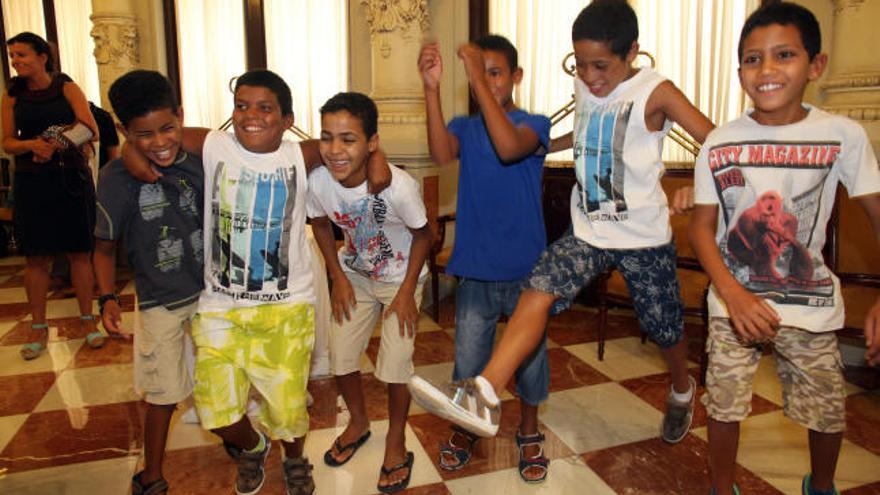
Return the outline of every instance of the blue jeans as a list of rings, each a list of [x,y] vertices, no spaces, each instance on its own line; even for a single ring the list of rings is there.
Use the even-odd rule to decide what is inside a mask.
[[[495,339],[496,326],[501,313],[509,317],[513,314],[523,285],[523,280],[498,282],[477,280],[460,277],[456,292],[455,366],[452,379],[457,380],[476,376],[482,372],[491,357]],[[535,350],[520,366],[516,372],[517,393],[525,403],[536,406],[547,399],[549,386],[549,368],[546,345],[546,332],[540,344]]]

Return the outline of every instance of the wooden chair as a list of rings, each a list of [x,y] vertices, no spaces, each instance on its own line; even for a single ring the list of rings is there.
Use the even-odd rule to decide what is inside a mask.
[[[429,254],[428,261],[431,278],[432,308],[431,313],[434,320],[439,323],[440,313],[439,280],[439,275],[444,273],[452,252],[452,246],[444,247],[447,224],[455,222],[455,213],[437,216],[436,225],[436,231],[433,244]]]

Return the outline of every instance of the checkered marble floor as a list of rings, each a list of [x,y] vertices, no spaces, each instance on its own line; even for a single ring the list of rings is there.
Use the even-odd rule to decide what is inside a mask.
[[[611,316],[604,362],[597,359],[596,313],[588,308],[575,308],[552,319],[549,331],[551,394],[538,416],[547,438],[544,452],[551,459],[549,480],[540,485],[525,485],[516,473],[518,455],[514,440],[520,406],[511,393],[504,394],[502,427],[497,438],[483,442],[468,467],[448,473],[436,467],[439,444],[449,436],[448,424],[413,406],[407,429],[407,445],[416,458],[409,494],[503,493],[602,494],[708,494],[706,412],[698,405],[692,431],[680,444],[669,446],[660,441],[658,431],[669,379],[659,352],[652,344],[641,344],[633,315],[623,312]],[[0,494],[126,494],[142,450],[142,406],[132,389],[132,346],[113,339],[101,350],[88,349],[78,324],[76,303],[69,291],[53,293],[47,306],[51,329],[49,350],[35,361],[25,362],[18,357],[19,346],[25,341],[29,318],[22,281],[23,259],[7,258],[0,261]],[[809,463],[805,430],[783,417],[781,395],[770,356],[763,358],[757,379],[751,417],[742,426],[737,481],[744,494],[796,494]],[[320,459],[348,421],[331,379],[312,380],[311,430],[305,447],[314,464],[318,494],[375,494],[387,423],[385,387],[371,375],[379,341],[374,337],[363,359],[364,384],[374,437],[342,468],[328,468]],[[866,373],[848,372],[847,427],[836,480],[843,494],[880,494],[880,373],[872,371]],[[179,410],[173,421],[164,470],[173,494],[232,493],[233,466],[214,436],[182,420]],[[440,383],[451,376],[454,347],[453,301],[444,301],[440,322],[421,317],[414,358],[417,374]],[[267,480],[261,494],[282,494],[282,475],[276,454],[267,465]],[[134,297],[130,274],[119,277],[128,326],[133,321]],[[692,372],[697,376],[698,343],[692,343]],[[699,327],[688,325],[689,334],[698,335]]]

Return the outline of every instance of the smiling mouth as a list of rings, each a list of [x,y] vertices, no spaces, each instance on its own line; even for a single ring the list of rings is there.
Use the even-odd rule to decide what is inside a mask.
[[[156,160],[156,161],[163,162],[170,160],[174,155],[172,149],[168,147],[168,149],[156,151],[153,151],[152,154]]]
[[[758,85],[756,89],[760,93],[768,92],[777,90],[782,88],[782,85],[777,83],[766,83],[764,84]]]

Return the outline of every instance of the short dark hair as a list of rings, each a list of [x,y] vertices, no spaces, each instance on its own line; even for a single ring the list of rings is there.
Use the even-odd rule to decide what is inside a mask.
[[[38,55],[46,55],[45,70],[51,74],[54,72],[54,59],[52,47],[44,38],[34,33],[25,31],[14,36],[6,41],[7,46],[17,43],[21,43],[29,45]],[[26,89],[26,81],[18,76],[15,76],[10,79],[7,92],[10,96],[14,96]]]
[[[594,0],[579,13],[572,26],[572,42],[587,40],[602,42],[610,45],[611,52],[623,59],[625,59],[633,44],[638,38],[639,33],[637,16],[631,6],[624,0]]]
[[[378,110],[374,102],[371,98],[364,94],[356,92],[339,92],[328,100],[320,107],[319,111],[322,116],[328,113],[335,113],[343,110],[358,118],[361,122],[364,133],[368,139],[377,133]]]
[[[502,54],[506,58],[512,72],[518,68],[518,54],[517,50],[511,42],[506,37],[495,34],[490,34],[478,38],[474,43],[482,50],[494,51]]]
[[[741,31],[738,47],[738,58],[742,59],[745,40],[754,29],[774,24],[784,25],[793,25],[800,33],[802,43],[808,54],[811,61],[821,52],[821,30],[817,20],[811,11],[804,7],[790,2],[779,1],[765,4],[752,13],[746,20]]]
[[[175,93],[168,79],[158,72],[149,70],[133,70],[123,75],[113,82],[108,92],[108,98],[115,114],[123,126],[127,127],[132,119],[142,117],[153,111],[168,109],[177,116],[179,106]]]
[[[293,115],[291,90],[285,81],[278,74],[266,69],[254,69],[246,72],[240,76],[235,81],[234,90],[237,94],[238,89],[242,86],[264,87],[274,93],[278,101],[282,116]]]

